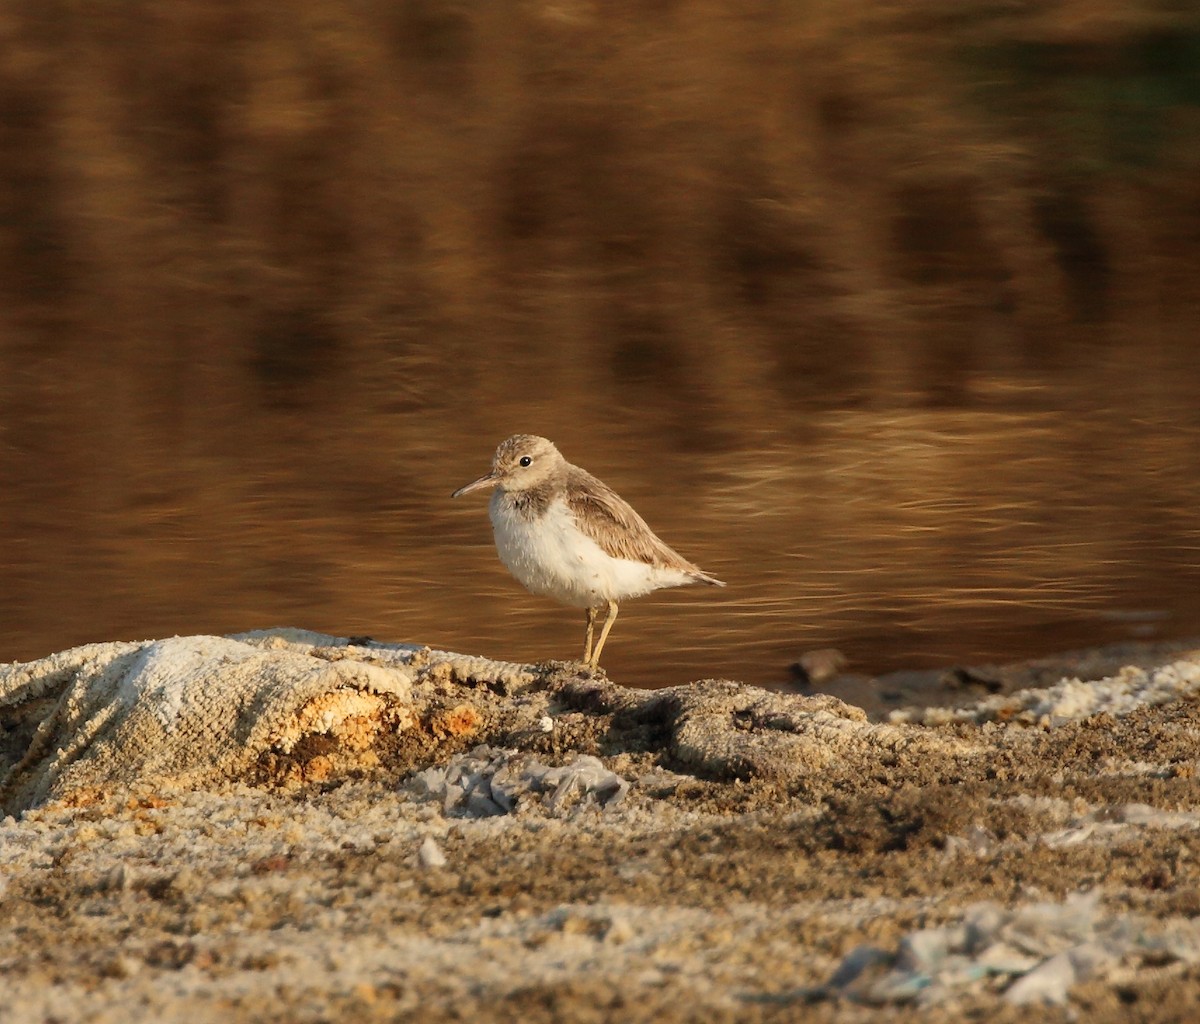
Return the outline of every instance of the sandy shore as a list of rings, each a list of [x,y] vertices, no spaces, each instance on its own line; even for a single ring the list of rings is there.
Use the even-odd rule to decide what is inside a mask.
[[[591,1021],[854,1020],[1027,1020],[1032,1002],[1045,1019],[1184,1020],[1200,1001],[1200,784],[1196,777],[1200,665],[1173,649],[1157,659],[1172,666],[1072,688],[962,695],[961,712],[878,725],[832,706],[773,703],[732,684],[696,683],[694,705],[559,675],[521,695],[501,694],[443,673],[442,704],[479,708],[478,727],[433,741],[426,730],[395,746],[378,745],[375,768],[329,772],[330,751],[312,749],[260,764],[256,777],[198,788],[145,781],[78,791],[0,822],[0,945],[6,1021],[461,1020]],[[701,719],[728,725],[728,743],[706,725],[709,762],[688,756],[683,740]],[[523,702],[522,733],[497,709]]]

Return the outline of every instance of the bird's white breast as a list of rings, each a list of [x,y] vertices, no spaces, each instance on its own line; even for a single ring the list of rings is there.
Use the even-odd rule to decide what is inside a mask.
[[[489,510],[499,557],[512,574],[531,592],[551,597],[565,604],[578,607],[591,607],[642,595],[657,589],[693,582],[691,578],[679,571],[610,556],[594,541],[579,530],[564,499],[556,497],[539,517],[531,518],[514,509],[502,491],[493,494]]]

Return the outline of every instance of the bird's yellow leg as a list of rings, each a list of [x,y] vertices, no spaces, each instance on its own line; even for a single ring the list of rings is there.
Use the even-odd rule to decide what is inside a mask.
[[[586,621],[585,648],[583,661],[590,664],[592,660],[593,638],[596,613],[597,609],[589,607],[586,612]]]
[[[608,635],[617,616],[618,604],[610,599],[607,603],[607,615],[599,636],[591,655],[590,662],[594,667],[598,667],[600,654]]]

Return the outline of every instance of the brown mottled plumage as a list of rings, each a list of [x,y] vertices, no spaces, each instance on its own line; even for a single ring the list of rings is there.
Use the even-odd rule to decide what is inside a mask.
[[[660,539],[629,504],[599,479],[566,461],[551,442],[535,435],[515,435],[502,442],[494,456],[491,472],[455,492],[454,496],[485,487],[495,487],[489,510],[501,559],[527,589],[588,610],[584,660],[594,666],[616,616],[618,601],[662,588],[698,582],[724,587],[724,583],[683,558]],[[593,646],[593,629],[598,609],[608,609],[600,637]]]
[[[565,485],[567,505],[574,515],[577,527],[599,545],[605,553],[614,558],[634,560],[678,570],[700,581],[720,586],[724,584],[678,554],[657,536],[638,513],[607,484],[578,467],[568,464]]]

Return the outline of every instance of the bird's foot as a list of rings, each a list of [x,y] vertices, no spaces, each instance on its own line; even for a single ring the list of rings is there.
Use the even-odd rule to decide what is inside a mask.
[[[574,664],[579,674],[589,678],[593,678],[601,676],[607,679],[607,674],[597,661],[590,658],[584,658],[574,662]]]

